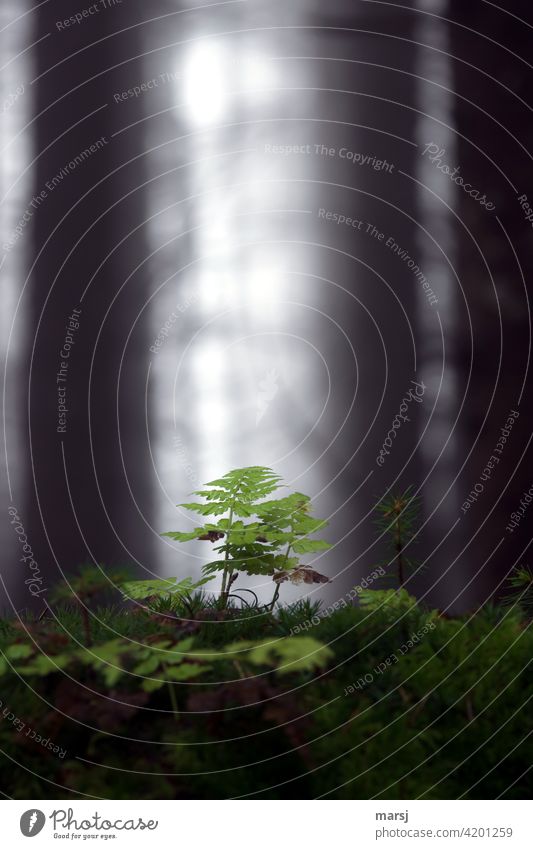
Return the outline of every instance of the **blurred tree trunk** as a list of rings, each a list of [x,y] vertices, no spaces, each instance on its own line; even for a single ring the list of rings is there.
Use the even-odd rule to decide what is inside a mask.
[[[124,36],[105,37],[121,27],[113,9],[103,10],[78,25],[60,31],[55,24],[73,13],[69,3],[40,4],[37,13],[37,79],[34,85],[35,138],[34,195],[44,194],[33,215],[34,262],[26,305],[31,315],[28,360],[29,383],[20,393],[29,393],[28,497],[25,512],[29,537],[48,589],[62,572],[68,574],[81,563],[121,564],[139,562],[150,566],[151,534],[145,523],[150,514],[146,435],[144,424],[144,391],[148,348],[147,311],[142,312],[149,290],[142,262],[147,253],[143,225],[145,219],[144,168],[142,131],[126,131],[114,139],[111,134],[141,117],[138,101],[117,104],[113,96],[143,78],[141,60],[131,59],[141,53],[137,28],[131,28]],[[67,326],[74,315],[73,344],[65,349]],[[129,23],[138,15],[141,5],[128,3]],[[59,405],[64,397],[68,412],[62,420]]]
[[[525,193],[533,204],[532,161],[526,151],[533,151],[532,70],[526,63],[532,64],[533,13],[529,0],[514,0],[507,11],[499,10],[494,4],[451,0],[450,30],[456,90],[457,164],[466,180],[494,203],[497,209],[490,213],[462,191],[458,192],[458,213],[459,273],[467,299],[474,336],[474,357],[471,381],[462,418],[465,441],[474,450],[459,484],[463,502],[482,475],[511,410],[521,412],[491,480],[484,482],[484,490],[477,501],[464,515],[472,542],[462,558],[465,580],[474,575],[490,557],[470,593],[472,603],[486,597],[501,581],[517,557],[521,559],[529,542],[528,517],[511,536],[505,529],[510,516],[533,481],[530,450],[520,457],[531,434],[532,407],[531,380],[527,374],[529,353],[529,308],[518,262],[521,267],[530,298],[533,267],[533,232],[521,209],[517,197]],[[467,383],[470,355],[470,333],[463,303],[463,318],[456,334],[456,347],[463,365],[462,391]]]

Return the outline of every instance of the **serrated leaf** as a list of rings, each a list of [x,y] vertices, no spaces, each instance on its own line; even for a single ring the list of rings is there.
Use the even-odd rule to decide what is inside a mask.
[[[49,674],[53,674],[65,668],[72,660],[72,656],[66,654],[50,656],[39,654],[27,665],[20,667],[21,674],[30,675],[45,676]]]
[[[91,648],[83,648],[75,654],[79,660],[86,665],[91,665],[96,669],[98,669],[106,664],[115,664],[119,663],[121,655],[126,654],[131,650],[131,644],[119,638]]]
[[[160,689],[165,685],[165,681],[161,680],[151,679],[147,679],[143,681],[141,686],[144,691],[149,693],[154,692]]]
[[[191,541],[197,539],[201,534],[202,529],[198,528],[191,532],[166,532],[161,534],[161,536],[170,538],[176,541],[183,542]]]
[[[251,545],[256,544],[258,534],[261,526],[257,523],[252,523],[247,526],[239,527],[233,526],[226,539],[228,545]]]
[[[13,644],[5,649],[4,653],[7,659],[12,660],[16,660],[23,659],[29,657],[33,654],[34,650],[31,645],[19,643],[17,644]]]
[[[223,570],[243,571],[250,575],[272,575],[275,570],[286,570],[297,565],[297,560],[286,561],[286,552],[304,553],[324,551],[330,547],[325,541],[302,539],[328,524],[325,520],[310,517],[311,502],[310,497],[298,492],[276,499],[267,500],[269,495],[281,486],[281,478],[269,467],[251,466],[230,471],[222,477],[213,480],[194,493],[206,499],[206,503],[185,503],[180,506],[206,516],[216,516],[222,513],[226,514],[219,522],[188,533],[170,532],[164,535],[179,541],[187,541],[198,537],[217,544],[220,538],[223,542],[213,548],[220,557],[204,564],[203,575],[210,575]],[[261,521],[253,521],[255,515]],[[242,519],[253,519],[246,523]]]
[[[191,503],[183,503],[177,506],[179,506],[204,516],[213,515],[220,515],[228,511],[228,504],[221,502],[212,502],[205,504],[193,502]]]
[[[314,533],[322,529],[328,525],[327,520],[320,519],[316,519],[310,516],[299,516],[294,523],[293,527],[295,532],[300,535],[306,535]]]
[[[293,543],[292,548],[295,553],[314,553],[330,549],[332,545],[322,540],[312,540],[302,539]]]
[[[177,681],[184,681],[198,677],[206,672],[211,668],[208,665],[188,663],[184,662],[177,666],[172,666],[165,671],[165,677],[170,680]]]
[[[172,650],[166,653],[162,657],[162,662],[166,664],[177,664],[183,662],[184,658],[190,651],[194,643],[193,637],[182,640],[173,646]]]
[[[159,667],[160,663],[160,657],[154,654],[152,656],[143,661],[132,669],[133,673],[141,676],[150,675]]]
[[[225,568],[227,564],[225,560],[217,560],[209,562],[202,567],[202,572],[206,575],[212,576],[215,572]]]
[[[393,612],[395,616],[402,610],[416,609],[417,605],[417,600],[402,588],[398,590],[391,589],[385,590],[378,590],[362,589],[357,592],[361,606],[374,611],[381,609],[384,614],[389,610]]]
[[[295,535],[290,532],[270,530],[261,532],[267,542],[274,544],[281,545],[285,545],[291,542],[295,539]]]
[[[187,595],[206,583],[210,579],[204,578],[194,582],[188,577],[179,581],[175,578],[171,579],[153,579],[141,581],[130,581],[122,585],[121,590],[126,597],[135,600],[144,600],[153,596],[182,595]]]
[[[256,643],[249,641],[243,641],[231,644],[226,647],[226,652],[244,652],[244,656],[240,659],[245,660],[254,665],[275,667],[278,674],[286,674],[296,671],[309,671],[326,666],[328,662],[333,656],[333,652],[317,640],[309,636],[299,637],[292,636],[276,640],[266,640]]]
[[[219,499],[222,503],[224,501],[227,495],[226,491],[222,489],[213,489],[211,490],[198,490],[193,492],[192,494],[211,500]],[[228,503],[230,500],[228,498]]]
[[[120,679],[125,673],[125,671],[122,667],[116,666],[108,665],[101,670],[103,677],[105,682],[108,687],[113,687]]]
[[[233,511],[234,515],[240,517],[247,518],[255,514],[255,510],[251,502],[246,502],[241,500],[239,501],[235,501],[233,505]]]

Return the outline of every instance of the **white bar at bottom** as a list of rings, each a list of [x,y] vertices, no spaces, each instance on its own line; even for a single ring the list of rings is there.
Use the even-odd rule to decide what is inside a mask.
[[[190,801],[146,800],[20,801],[6,800],[1,803],[2,845],[8,847],[28,846],[28,840],[35,836],[35,847],[67,845],[132,846],[188,847],[227,849],[279,849],[292,846],[301,849],[366,849],[370,847],[408,847],[412,849],[433,849],[449,847],[489,847],[499,849],[533,849],[530,802],[524,801],[455,801],[451,800],[399,801],[291,801]]]

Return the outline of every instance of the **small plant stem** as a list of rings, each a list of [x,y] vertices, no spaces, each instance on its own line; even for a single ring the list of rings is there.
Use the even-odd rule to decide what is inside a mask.
[[[403,546],[403,538],[400,518],[396,518],[396,539],[395,544],[397,555],[399,586],[403,587],[405,578],[404,573]]]
[[[179,721],[179,711],[175,692],[173,684],[167,681],[167,686],[169,694],[172,709],[175,721]],[[163,669],[165,676],[167,673],[168,667],[163,663]]]
[[[273,598],[270,607],[270,609],[272,612],[274,608],[279,596],[280,590],[280,585],[281,584],[277,583]]]
[[[270,607],[270,611],[272,612],[277,601],[279,597],[280,591],[280,583],[277,583],[273,598]],[[289,542],[285,553],[285,557],[284,566],[286,567],[289,557],[290,551],[293,543]],[[292,533],[293,526],[291,522],[290,528]]]
[[[245,679],[246,675],[241,664],[238,660],[234,660],[233,662],[235,667],[236,668],[239,675],[240,679]]]
[[[226,590],[226,595],[228,595],[230,591],[232,584],[234,581],[234,568],[230,568],[227,573]],[[237,576],[235,576],[235,580]]]
[[[191,620],[195,620],[195,614],[194,610],[192,606],[192,599],[190,595],[188,598],[186,596],[182,596],[180,600],[183,605],[189,613]]]
[[[231,578],[231,574],[233,570],[229,567],[229,552],[226,548],[224,560],[225,564],[223,572],[221,595],[222,608],[224,609],[227,605],[227,596],[229,589],[228,582],[228,578]],[[234,506],[234,501],[229,511],[227,533],[227,547],[229,544],[229,538],[233,522]]]
[[[79,607],[81,615],[84,631],[85,637],[85,641],[87,646],[92,646],[92,637],[90,623],[90,619],[88,611],[84,604],[80,604]]]

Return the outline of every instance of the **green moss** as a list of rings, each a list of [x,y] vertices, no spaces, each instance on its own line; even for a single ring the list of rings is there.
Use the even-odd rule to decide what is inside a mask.
[[[78,607],[62,606],[42,622],[0,623],[0,709],[1,787],[14,798],[82,798],[84,794],[104,798],[224,798],[253,795],[258,798],[431,798],[522,798],[531,791],[527,778],[533,750],[526,717],[533,692],[533,635],[524,612],[490,605],[473,616],[450,619],[423,608],[405,592],[364,592],[361,605],[344,607],[324,618],[317,617],[317,609],[301,602],[275,612],[219,610],[204,599],[194,618],[175,608],[171,616],[131,607],[100,608],[91,613],[92,647],[84,644],[86,627]],[[66,752],[63,758],[25,734],[28,728]]]

